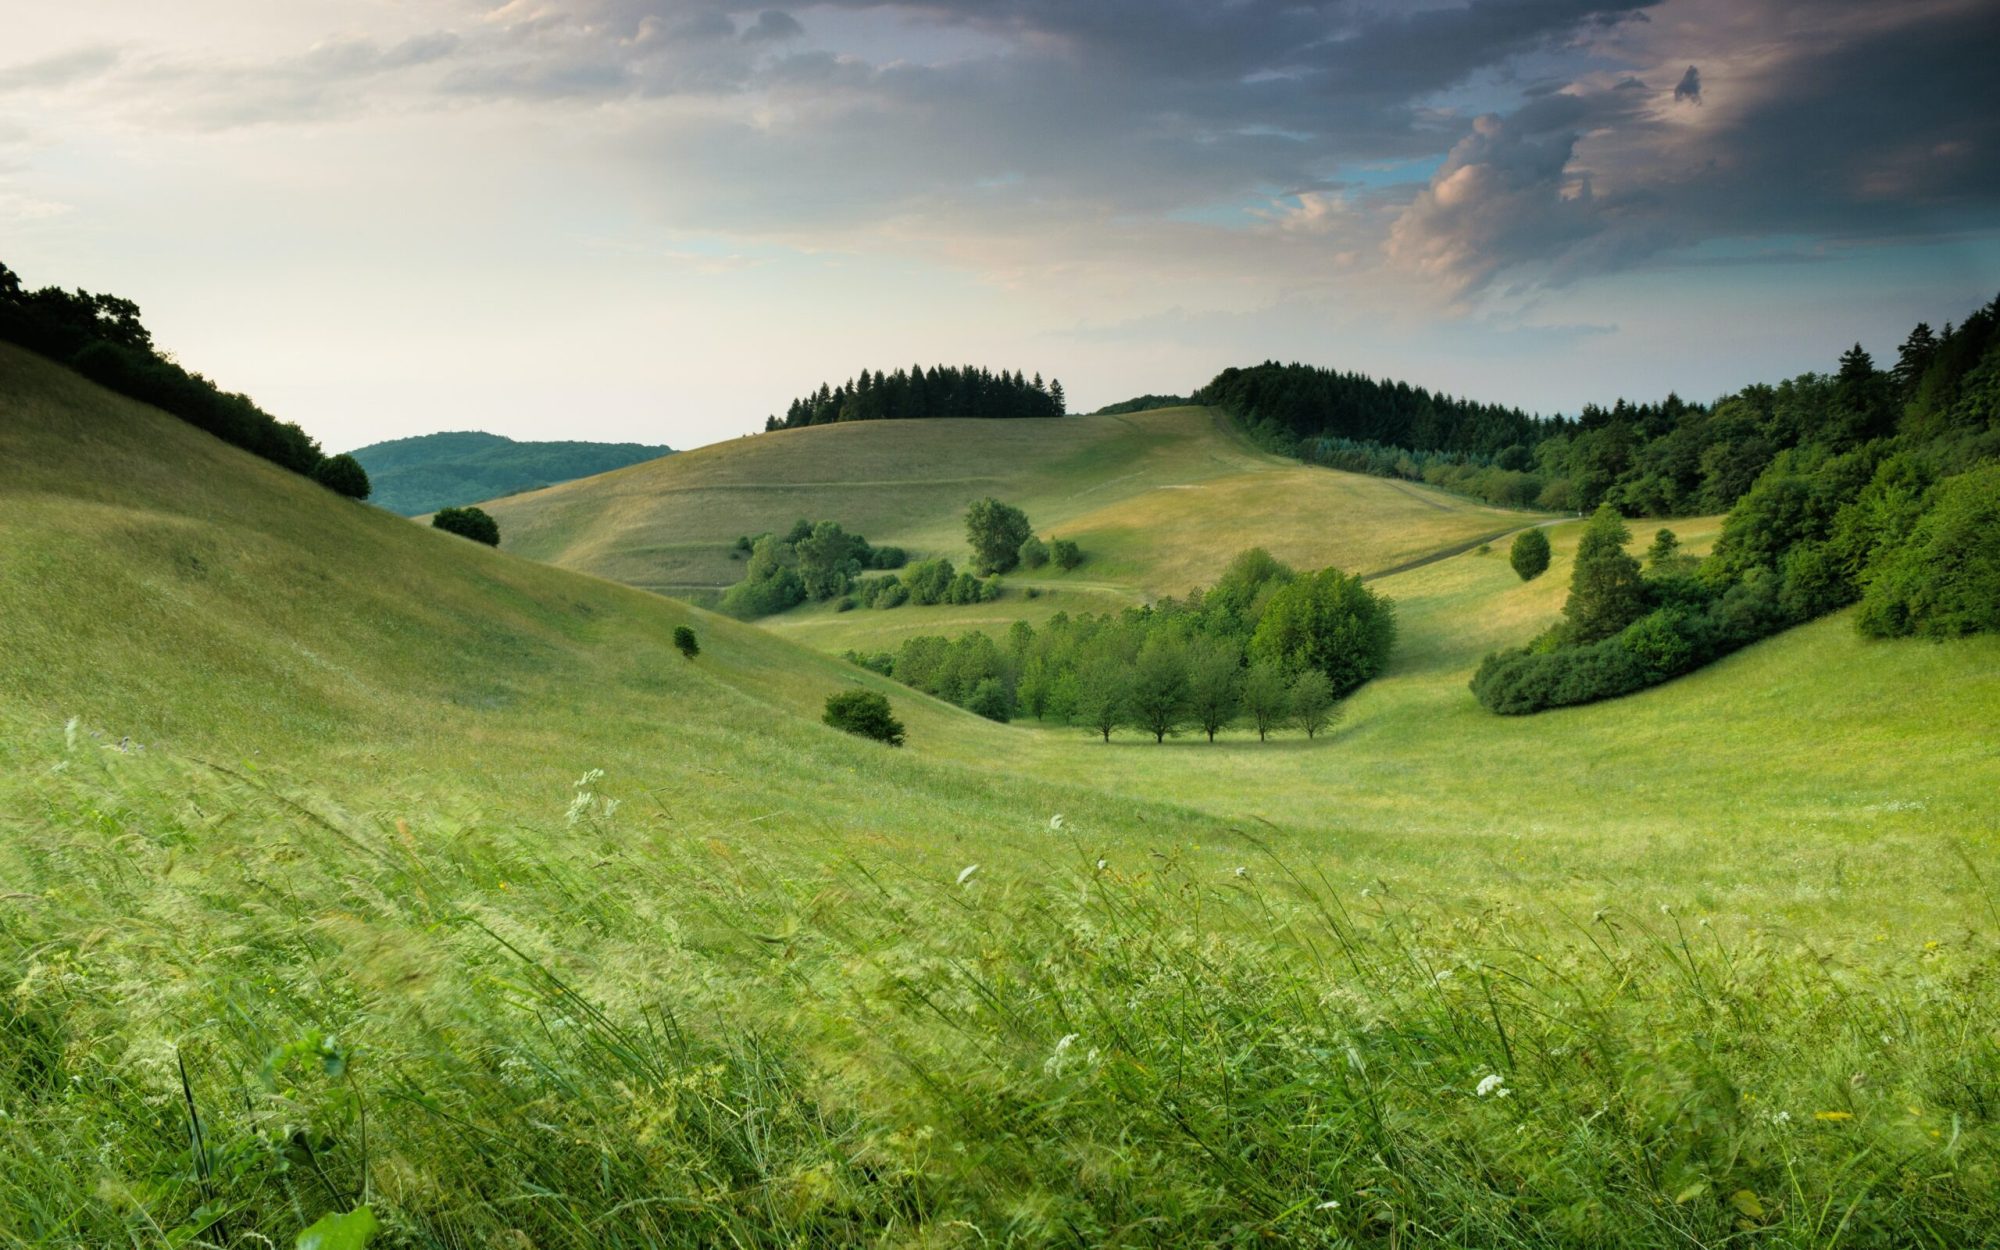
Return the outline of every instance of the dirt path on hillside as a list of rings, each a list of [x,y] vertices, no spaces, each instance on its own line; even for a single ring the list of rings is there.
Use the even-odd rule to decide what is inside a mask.
[[[1505,529],[1450,546],[1432,553],[1382,569],[1362,574],[1361,579],[1365,581],[1379,579],[1414,570],[1472,550],[1483,544],[1491,543],[1529,529],[1547,528],[1576,518],[1562,517],[1529,525]]]

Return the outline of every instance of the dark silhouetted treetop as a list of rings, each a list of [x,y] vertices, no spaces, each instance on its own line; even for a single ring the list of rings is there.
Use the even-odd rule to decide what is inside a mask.
[[[500,541],[500,532],[496,521],[480,508],[468,506],[442,509],[432,516],[432,527],[497,548]]]
[[[158,408],[229,443],[300,474],[310,474],[324,457],[319,445],[294,424],[282,422],[261,409],[245,395],[227,393],[202,375],[190,372],[158,352],[134,302],[116,296],[55,288],[27,289],[12,271],[0,264],[0,340],[9,341],[64,364],[108,389]]]
[[[941,366],[873,373],[864,369],[858,377],[838,386],[823,385],[814,393],[790,402],[782,419],[774,414],[766,421],[765,431],[858,420],[944,418],[1049,418],[1065,416],[1065,401],[1060,381],[1045,383],[1039,374],[1031,382],[1018,371],[992,371],[974,366]]]
[[[366,500],[371,492],[370,478],[363,467],[352,455],[343,454],[324,458],[311,472],[312,479],[338,494],[357,500]]]
[[[676,649],[688,660],[696,659],[700,653],[700,648],[696,634],[691,627],[682,624],[674,629],[672,638]]]

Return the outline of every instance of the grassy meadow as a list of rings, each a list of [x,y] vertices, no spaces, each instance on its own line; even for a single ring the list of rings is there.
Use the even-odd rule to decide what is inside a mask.
[[[1634,698],[1515,720],[1485,715],[1464,687],[1481,653],[1535,633],[1559,608],[1577,526],[1555,525],[1551,572],[1523,585],[1496,547],[1379,577],[1403,623],[1397,659],[1320,739],[1091,743],[1081,731],[992,724],[834,660],[841,636],[751,628],[620,584],[468,543],[339,498],[21,352],[0,351],[0,1246],[287,1246],[315,1219],[367,1205],[387,1246],[1968,1246],[2000,1240],[2000,958],[1994,774],[2000,770],[2000,641],[1866,643],[1834,616]],[[1299,515],[1299,563],[1324,540],[1378,571],[1524,521],[1377,498],[1390,484],[1298,469],[1239,447],[1209,475],[1217,440],[1184,412],[1146,487],[1057,509],[1072,483],[980,486],[1049,517],[1135,516],[1170,487],[1299,472],[1348,502],[1337,519]],[[910,734],[899,751],[818,724],[825,694],[855,683],[888,693]],[[1120,549],[1102,520],[1105,599],[1206,569],[1207,555]],[[610,533],[552,506],[500,524],[571,554]],[[957,540],[942,490],[934,521],[836,517],[880,542]],[[1102,481],[1121,453],[1085,426],[1061,459]],[[882,423],[756,437],[749,449],[873,435]],[[829,614],[841,631],[920,612]],[[621,507],[658,533],[638,481]],[[686,623],[703,647],[689,662],[668,641]],[[785,486],[782,513],[826,514]],[[1698,550],[1716,522],[1674,523]],[[1205,535],[1226,560],[1245,535]]]

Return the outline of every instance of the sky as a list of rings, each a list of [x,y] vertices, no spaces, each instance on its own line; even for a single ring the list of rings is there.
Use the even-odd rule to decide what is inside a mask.
[[[2000,9],[1995,0],[999,0],[833,1],[771,8],[768,0],[0,0],[0,259],[31,285],[81,286],[134,298],[161,347],[337,449],[442,429],[696,446],[753,431],[797,395],[870,369],[952,361],[1060,378],[1079,412],[1145,392],[1188,393],[1225,367],[1279,358],[1355,370],[1546,413],[1675,391],[1694,399],[1833,365],[1855,340],[1883,358],[1919,319],[1939,326],[2000,294]]]

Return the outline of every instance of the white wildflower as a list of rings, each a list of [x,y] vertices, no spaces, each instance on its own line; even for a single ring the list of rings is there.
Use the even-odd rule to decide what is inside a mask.
[[[1339,1208],[1341,1204],[1338,1200],[1328,1200],[1317,1204],[1316,1210],[1331,1210]]]
[[[963,886],[978,872],[980,864],[974,863],[961,870],[957,876],[956,881],[958,885]]]
[[[1097,871],[1104,871],[1108,866],[1108,861],[1103,858],[1099,858],[1096,862],[1095,866]]]
[[[1483,1098],[1492,1095],[1498,1098],[1504,1098],[1509,1096],[1511,1092],[1504,1084],[1504,1077],[1496,1073],[1483,1077],[1478,1084],[1475,1091],[1476,1096]]]
[[[1247,878],[1247,867],[1243,866],[1239,866],[1234,869],[1234,876],[1238,878]]]
[[[1068,1051],[1079,1040],[1080,1034],[1068,1033],[1059,1039],[1049,1057],[1044,1064],[1044,1071],[1052,1074],[1060,1072],[1065,1064]]]
[[[1064,826],[1064,818],[1059,812],[1050,818],[1049,824],[1050,830],[1061,830]]]

